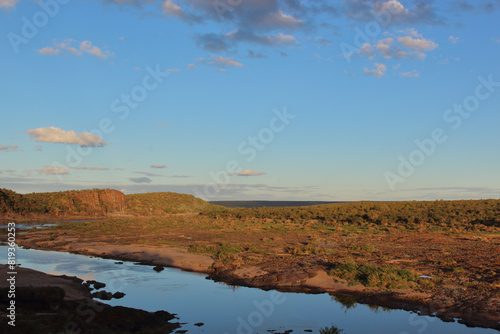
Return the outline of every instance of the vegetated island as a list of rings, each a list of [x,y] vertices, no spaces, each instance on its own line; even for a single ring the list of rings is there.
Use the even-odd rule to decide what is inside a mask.
[[[210,204],[190,195],[171,193],[157,193],[126,195],[114,190],[93,190],[21,195],[4,189],[0,191],[0,216],[10,220],[57,219],[79,218],[100,220],[63,223],[48,229],[33,229],[17,238],[21,246],[49,250],[56,250],[124,260],[138,261],[146,264],[172,266],[187,270],[207,273],[211,278],[228,284],[296,292],[330,293],[347,308],[362,303],[415,311],[421,314],[437,316],[446,321],[458,321],[467,325],[500,329],[500,200],[420,201],[394,202],[357,202],[295,207],[228,208]]]

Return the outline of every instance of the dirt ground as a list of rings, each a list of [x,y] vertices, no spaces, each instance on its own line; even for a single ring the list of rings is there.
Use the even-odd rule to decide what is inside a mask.
[[[125,260],[141,261],[145,264],[163,265],[207,273],[212,279],[230,284],[298,292],[323,292],[353,296],[357,302],[416,311],[422,314],[435,315],[445,320],[457,319],[467,325],[500,329],[500,234],[481,231],[463,231],[450,229],[436,230],[423,229],[410,231],[387,226],[321,226],[314,222],[298,224],[290,222],[273,222],[267,219],[257,219],[241,221],[223,220],[212,220],[194,215],[177,215],[169,218],[155,219],[150,218],[116,219],[84,223],[66,223],[57,228],[31,231],[18,237],[18,243],[26,247],[64,251]]]

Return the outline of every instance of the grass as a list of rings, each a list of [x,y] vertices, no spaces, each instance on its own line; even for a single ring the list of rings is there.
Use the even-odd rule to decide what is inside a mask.
[[[227,262],[229,260],[233,259],[233,255],[238,254],[246,250],[241,246],[236,244],[230,243],[225,242],[218,245],[213,245],[197,244],[193,245],[188,248],[188,252],[198,254],[208,254],[213,255],[214,258],[223,262]]]
[[[349,258],[335,268],[331,269],[329,274],[346,280],[355,284],[360,283],[367,287],[377,287],[389,289],[400,289],[412,287],[419,278],[418,276],[407,270],[398,269],[387,265],[380,267],[364,263],[358,264],[354,259]]]
[[[332,327],[325,327],[319,330],[319,333],[322,334],[340,334],[344,333],[344,331],[336,326],[334,325],[330,326]]]
[[[375,246],[374,246],[369,243],[366,243],[360,246],[354,246],[353,245],[352,250],[357,251],[367,252],[371,253],[376,251],[377,250]]]
[[[332,254],[336,251],[323,247],[312,245],[299,245],[297,246],[291,246],[285,247],[284,251],[289,254],[300,256],[317,255]]]
[[[190,253],[199,254],[210,254],[215,253],[215,247],[210,245],[200,244],[194,244],[188,248],[188,252]]]
[[[167,213],[173,214],[178,213],[199,212],[212,206],[204,201],[191,195],[168,192],[158,192],[156,193],[150,193],[132,194],[126,196],[126,202],[128,211],[132,213],[144,215],[161,215]]]

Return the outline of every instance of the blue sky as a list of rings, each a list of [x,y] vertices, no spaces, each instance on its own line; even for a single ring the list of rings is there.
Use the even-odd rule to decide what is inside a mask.
[[[315,200],[412,200],[500,198],[500,67],[500,1],[433,1],[359,0],[330,1],[228,0],[143,1],[135,0],[72,1],[62,0],[0,0],[0,74],[0,113],[0,187],[12,189],[21,193],[107,187],[130,193],[160,191],[189,193],[210,200],[278,199]]]

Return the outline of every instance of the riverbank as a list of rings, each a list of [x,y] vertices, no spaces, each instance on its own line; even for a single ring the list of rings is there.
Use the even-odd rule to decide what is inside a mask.
[[[11,288],[6,280],[0,280],[0,332],[5,333],[133,333],[140,331],[142,333],[171,333],[181,326],[177,322],[170,322],[175,319],[174,315],[164,311],[152,312],[117,306],[111,306],[94,300],[90,292],[81,279],[74,277],[52,275],[26,268],[16,267],[15,287]],[[8,277],[8,269],[7,265],[0,264],[0,277]],[[9,299],[7,291],[13,292],[15,297]],[[11,306],[11,300],[15,301],[14,307]],[[12,309],[6,313],[8,305]]]
[[[372,304],[418,312],[422,314],[437,316],[446,321],[457,319],[466,325],[500,329],[500,291],[497,277],[500,249],[500,235],[482,233],[412,232],[393,229],[387,230],[337,230],[295,229],[291,223],[275,232],[276,225],[265,222],[252,222],[252,229],[244,225],[236,226],[226,221],[200,221],[199,216],[189,215],[184,217],[176,216],[169,219],[154,219],[112,220],[82,223],[68,223],[54,229],[32,231],[21,236],[18,241],[20,245],[39,249],[63,251],[154,265],[170,266],[186,270],[206,273],[210,278],[229,284],[285,291],[340,294],[352,297],[355,302]]]

